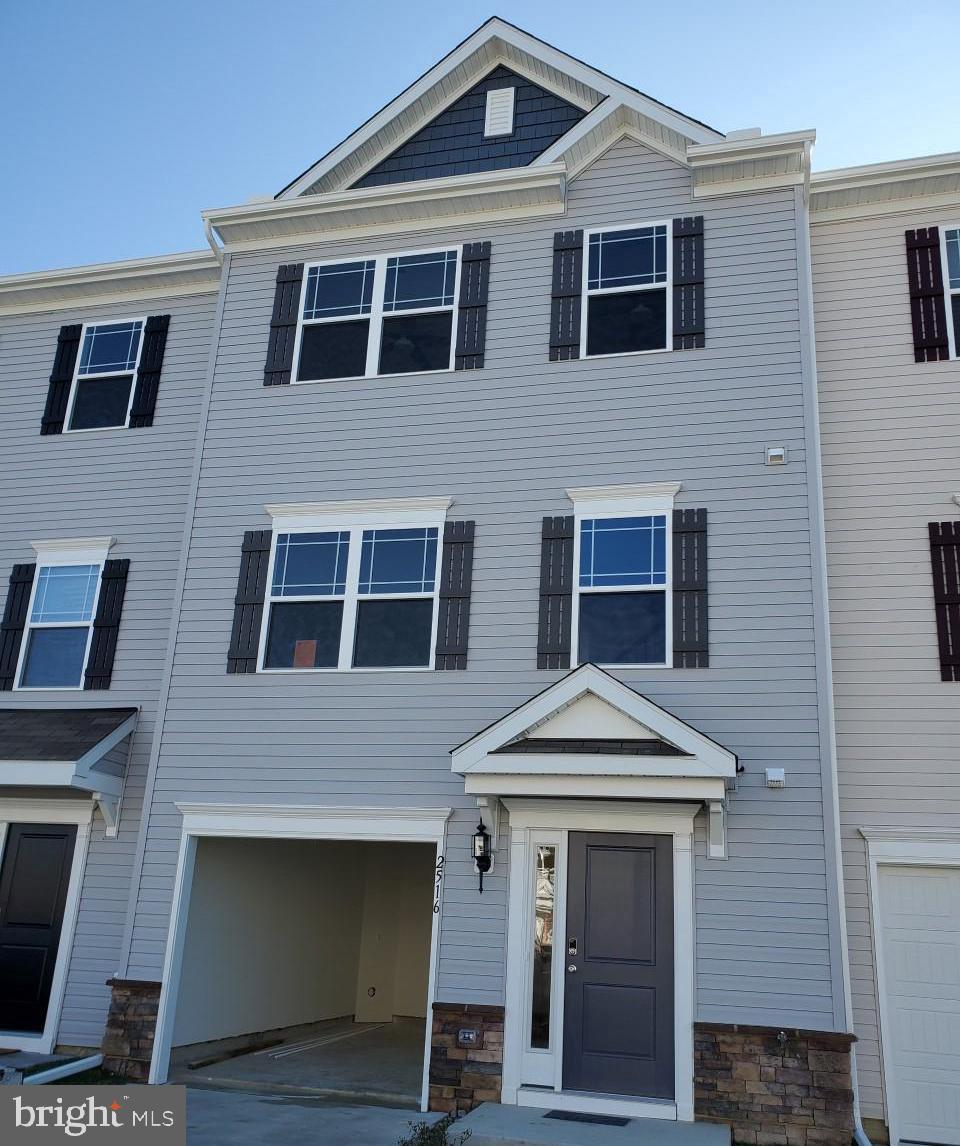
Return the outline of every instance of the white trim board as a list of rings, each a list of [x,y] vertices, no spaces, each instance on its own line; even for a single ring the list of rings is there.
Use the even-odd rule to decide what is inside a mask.
[[[182,803],[176,805],[183,817],[183,823],[165,953],[155,1037],[149,1077],[150,1084],[167,1081],[198,839],[204,838],[317,839],[431,843],[436,845],[437,887],[432,924],[424,1055],[420,1109],[427,1110],[432,1026],[429,1020],[435,998],[439,951],[439,898],[446,843],[446,826],[453,809],[449,807],[396,807],[257,805]]]
[[[544,799],[504,798],[510,817],[511,847],[507,937],[505,1025],[502,1100],[505,1104],[540,1105],[549,1098],[549,1105],[586,1112],[623,1114],[637,1118],[656,1117],[692,1123],[694,1116],[694,1043],[694,916],[693,823],[699,804]],[[551,842],[557,849],[555,934],[565,934],[567,840],[570,831],[598,831],[670,835],[673,840],[674,914],[674,959],[675,1091],[673,1103],[562,1092],[562,1053],[525,1050],[531,981],[533,860],[535,846]],[[550,1028],[563,1041],[563,974],[552,975]],[[543,1061],[531,1063],[531,1053],[538,1054]]]
[[[93,804],[90,800],[34,799],[20,799],[0,795],[0,866],[2,862],[8,825],[16,823],[53,823],[76,824],[77,830],[54,972],[43,1031],[33,1035],[20,1032],[0,1032],[0,1042],[10,1049],[49,1054],[57,1041],[69,966],[73,951],[73,943],[92,825]]]

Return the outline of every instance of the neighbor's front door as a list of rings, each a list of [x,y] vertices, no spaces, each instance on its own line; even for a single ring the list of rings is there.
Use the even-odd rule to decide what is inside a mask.
[[[0,1031],[41,1033],[44,1027],[58,949],[77,830],[74,825],[10,824],[7,829],[0,875]]]
[[[612,833],[569,833],[566,937],[563,1068],[563,1089],[668,1099],[674,1098],[674,975],[672,838],[668,836]]]

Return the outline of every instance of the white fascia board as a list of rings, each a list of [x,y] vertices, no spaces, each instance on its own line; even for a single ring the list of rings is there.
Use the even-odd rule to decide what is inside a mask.
[[[0,786],[59,787],[73,787],[75,761],[23,760],[0,760]]]
[[[239,250],[301,242],[312,235],[323,239],[362,236],[426,229],[506,218],[562,214],[565,209],[566,169],[562,163],[552,165],[414,181],[408,183],[318,194],[307,197],[204,210],[201,215],[227,250]],[[272,233],[264,232],[274,224]]]
[[[486,756],[482,767],[486,775],[517,775],[594,776],[686,778],[716,777],[715,771],[705,765],[695,756],[667,756],[640,754],[630,755],[595,753],[524,753],[497,752]]]
[[[175,805],[183,816],[184,835],[228,837],[381,840],[388,841],[441,840],[452,811],[451,807],[380,807],[346,806],[206,804],[179,802]]]
[[[693,143],[687,148],[687,157],[690,163],[697,166],[743,160],[767,158],[773,155],[802,150],[816,142],[816,129],[805,129],[796,132],[780,133],[743,139]]]
[[[463,777],[466,795],[491,795],[499,798],[522,797],[579,799],[645,800],[721,801],[725,799],[724,779],[716,777],[645,777],[538,775],[533,777],[521,775],[510,776],[482,773],[468,773]]]
[[[585,693],[592,693],[678,748],[696,757],[707,770],[716,776],[733,778],[736,774],[737,756],[594,665],[587,664],[578,668],[452,752],[452,771],[460,775],[488,770],[488,754],[508,743]],[[594,758],[594,768],[598,769],[598,758]]]
[[[110,536],[95,538],[60,539],[29,542],[35,551],[39,562],[43,563],[75,561],[79,563],[98,563],[104,560],[116,539]]]
[[[124,739],[135,731],[139,712],[134,713],[115,729],[75,762],[75,768],[78,775],[86,776],[93,767],[109,752]]]
[[[268,504],[264,508],[273,521],[273,528],[279,531],[321,526],[326,528],[389,524],[408,525],[432,525],[443,519],[453,502],[452,497],[422,497],[401,499],[362,499],[338,502],[290,504]]]
[[[0,313],[31,313],[89,305],[94,302],[125,301],[144,298],[215,292],[219,286],[220,263],[211,250],[190,252],[4,276],[0,277]]]
[[[813,172],[811,176],[811,187],[817,191],[832,191],[926,177],[960,170],[960,151],[923,157]]]

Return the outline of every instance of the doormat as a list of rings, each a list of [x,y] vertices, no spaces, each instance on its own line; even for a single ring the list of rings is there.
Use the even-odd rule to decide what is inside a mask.
[[[613,1116],[557,1110],[553,1110],[545,1114],[545,1118],[574,1122],[613,1126],[628,1126],[631,1120],[627,1117]]]

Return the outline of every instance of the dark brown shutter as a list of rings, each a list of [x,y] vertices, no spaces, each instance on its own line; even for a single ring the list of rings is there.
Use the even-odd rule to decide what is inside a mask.
[[[949,355],[939,230],[936,226],[914,230],[907,230],[905,234],[914,346],[916,362],[946,360]]]
[[[673,514],[673,624],[674,668],[706,668],[709,664],[707,554],[707,509],[676,509]]]
[[[50,378],[45,408],[41,424],[41,435],[59,434],[63,432],[70,391],[80,344],[82,324],[63,325],[59,333],[54,365]]]
[[[135,428],[152,426],[170,319],[169,315],[148,316],[144,330],[144,341],[137,373],[129,425]]]
[[[35,573],[35,563],[13,565],[3,617],[0,623],[0,690],[8,691],[14,688],[15,677]]]
[[[704,347],[705,343],[704,296],[704,263],[703,216],[673,219],[673,350],[679,350]]]
[[[941,675],[942,681],[960,681],[960,521],[929,522],[929,532]]]
[[[294,365],[293,358],[297,324],[299,316],[301,292],[304,264],[282,264],[278,269],[263,386],[290,384]]]
[[[106,560],[102,571],[97,613],[94,621],[91,643],[84,675],[84,686],[85,690],[106,689],[110,686],[130,563],[129,559]]]
[[[256,673],[260,636],[272,535],[270,530],[246,531],[242,545],[240,570],[235,601],[234,619],[228,656],[227,673]]]
[[[475,529],[475,523],[471,521],[454,521],[445,523],[442,549],[439,594],[439,609],[435,668],[439,670],[461,670],[467,667],[469,620]]]
[[[484,365],[486,321],[491,243],[487,241],[467,244],[463,246],[461,258],[461,274],[455,366],[457,370],[481,369]]]
[[[580,345],[583,243],[583,230],[556,232],[554,239],[551,322],[550,327],[550,361],[577,360],[580,356]]]
[[[574,530],[574,516],[544,517],[542,526],[540,600],[537,667],[543,669],[564,669],[570,667]]]

